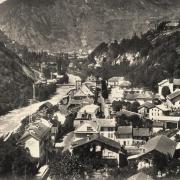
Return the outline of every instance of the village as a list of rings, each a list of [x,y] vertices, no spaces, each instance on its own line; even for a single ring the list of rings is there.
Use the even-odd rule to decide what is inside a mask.
[[[113,77],[106,81],[91,75],[83,83],[79,77],[75,78],[73,83],[66,82],[58,85],[69,89],[68,93],[60,100],[58,104],[54,105],[47,101],[39,107],[38,111],[24,119],[22,122],[20,134],[17,144],[27,149],[32,159],[36,160],[39,173],[35,177],[40,179],[54,177],[58,176],[61,172],[55,172],[51,162],[56,163],[58,156],[68,152],[73,156],[79,157],[79,161],[87,163],[92,166],[93,171],[90,173],[83,169],[83,179],[87,179],[91,177],[98,178],[98,174],[102,178],[106,178],[110,176],[109,170],[119,169],[119,171],[123,171],[132,164],[136,164],[132,173],[127,173],[125,179],[136,179],[139,177],[145,177],[142,179],[154,179],[146,172],[154,167],[156,168],[155,178],[161,178],[166,177],[171,173],[178,174],[179,170],[180,142],[180,132],[179,128],[180,118],[180,79],[166,79],[158,83],[158,94],[143,88],[133,87],[131,83],[123,77]],[[174,163],[173,169],[168,168],[169,163]]]

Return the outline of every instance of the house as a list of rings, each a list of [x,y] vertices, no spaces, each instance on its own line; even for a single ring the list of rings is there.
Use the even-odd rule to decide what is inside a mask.
[[[159,104],[161,105],[156,105],[156,106],[150,109],[149,110],[149,119],[153,120],[157,120],[162,116],[168,116],[171,110],[171,109],[164,105],[165,104]]]
[[[151,132],[149,128],[133,128],[133,139],[142,140],[143,140],[147,141],[149,138],[151,134]]]
[[[47,102],[43,104],[39,107],[39,111],[44,112],[47,114],[50,114],[53,110],[53,105],[49,102]]]
[[[105,137],[108,138],[115,140],[115,134],[116,120],[114,119],[96,119],[96,122],[99,124],[100,128],[100,134]]]
[[[128,160],[132,160],[137,159],[141,161],[141,164],[144,161],[149,164],[150,167],[152,164],[152,159],[153,159],[155,155],[159,155],[162,154],[166,156],[167,160],[169,160],[173,158],[175,153],[176,147],[176,142],[167,137],[168,136],[162,135],[158,135],[148,140],[148,142],[143,146],[142,147],[142,153],[135,155],[130,156],[129,155]],[[143,168],[144,167],[139,167],[139,169]],[[138,167],[140,165],[139,163]]]
[[[73,105],[75,105],[90,104],[94,102],[94,93],[88,88],[86,84],[83,84],[75,90],[71,92],[69,100],[68,106]]]
[[[113,77],[109,79],[108,82],[108,86],[110,87],[114,87],[118,86],[122,88],[126,88],[131,86],[131,84],[128,80],[127,82],[124,77]]]
[[[74,139],[76,140],[88,137],[89,136],[95,134],[99,134],[100,129],[100,125],[99,127],[98,123],[91,121],[89,122],[85,122],[80,125],[76,130],[75,128],[74,135]]]
[[[51,126],[48,122],[42,121],[36,121],[38,122],[30,123],[28,126],[21,138],[20,138],[18,143],[23,144],[25,148],[29,149],[30,154],[33,158],[37,159],[40,163],[44,161],[46,159],[48,151],[51,146],[50,142],[51,142],[50,138]]]
[[[128,180],[153,180],[153,178],[148,175],[144,174],[143,172],[139,172],[139,173],[132,176],[127,179]]]
[[[119,126],[115,134],[116,138],[116,141],[120,143],[122,145],[127,146],[131,146],[133,145],[133,141],[132,130],[133,130],[132,126]]]
[[[155,107],[155,105],[154,104],[149,102],[145,102],[145,103],[141,105],[138,109],[138,113],[142,115],[144,117],[149,117],[149,111],[150,109]]]
[[[140,105],[145,104],[143,103],[148,102],[152,103],[153,97],[153,95],[152,94],[148,92],[143,92],[145,93],[141,93],[137,95],[136,99],[137,103],[138,101]]]
[[[180,90],[178,90],[170,94],[166,97],[167,100],[166,101],[169,108],[176,109],[180,109]]]
[[[156,151],[165,155],[172,158],[174,155],[176,148],[176,142],[167,137],[168,136],[162,135],[158,135],[160,136],[156,136],[148,141],[143,148],[143,153],[146,154],[151,154],[155,151]]]
[[[125,155],[122,151],[122,149],[119,143],[113,140],[100,135],[93,135],[77,141],[76,141],[72,144],[73,154],[77,154],[84,158],[89,156],[90,157],[96,158],[100,160],[103,159],[107,161],[112,160],[110,161],[114,160],[118,165],[122,166],[124,165]]]
[[[100,110],[100,107],[94,104],[90,104],[92,105],[87,105],[82,107],[79,111],[75,120],[74,121],[74,127],[78,127],[81,124],[86,121],[89,121],[93,119],[96,119],[97,114]]]

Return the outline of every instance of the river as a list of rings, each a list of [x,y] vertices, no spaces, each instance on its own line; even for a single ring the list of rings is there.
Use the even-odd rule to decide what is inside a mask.
[[[5,136],[17,130],[20,125],[21,125],[21,121],[26,117],[33,114],[34,113],[38,110],[41,105],[48,101],[54,105],[58,103],[62,98],[62,97],[66,95],[68,91],[74,87],[70,86],[61,86],[63,87],[58,87],[56,91],[56,94],[52,96],[49,100],[44,101],[32,104],[28,106],[13,110],[6,114],[7,115],[0,116],[0,137]]]

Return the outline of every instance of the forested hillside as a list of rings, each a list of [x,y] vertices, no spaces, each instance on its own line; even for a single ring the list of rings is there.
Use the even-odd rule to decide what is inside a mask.
[[[180,27],[179,22],[163,22],[158,25],[156,29],[152,29],[143,34],[139,36],[135,34],[129,39],[123,39],[121,42],[115,41],[109,44],[103,42],[90,54],[87,62],[79,64],[80,68],[83,73],[88,75],[93,74],[102,77],[106,79],[113,76],[124,76],[130,79],[134,86],[144,86],[151,89],[156,90],[157,88],[157,83],[166,78],[180,78]],[[86,64],[88,67],[88,71],[85,67]]]

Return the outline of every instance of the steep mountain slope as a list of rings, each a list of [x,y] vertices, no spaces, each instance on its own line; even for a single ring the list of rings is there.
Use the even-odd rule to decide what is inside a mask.
[[[22,63],[21,59],[13,52],[6,47],[5,47],[4,43],[0,42],[0,115],[5,113],[10,110],[27,104],[28,103],[28,99],[32,97],[32,83],[35,79],[34,78],[34,74],[28,66]]]
[[[113,76],[123,76],[127,77],[131,81],[134,86],[141,86],[149,88],[152,90],[156,91],[158,82],[159,82],[166,78],[180,78],[180,22],[163,22],[158,25],[156,29],[150,30],[138,37],[135,33],[130,39],[124,39],[120,42],[115,41],[111,43],[102,43],[95,48],[89,56],[87,61],[74,62],[73,66],[69,67],[70,70],[75,72],[78,71],[85,80],[87,76],[93,74],[93,75],[107,79]]]
[[[176,19],[180,14],[180,0],[112,0],[114,1],[106,0],[30,0],[7,0],[6,2],[0,5],[0,10],[1,14],[0,21],[0,27],[10,38],[22,44],[25,44],[33,49],[46,49],[52,52],[78,50],[81,48],[86,49],[92,49],[96,47],[96,45],[103,41],[107,41],[108,42],[115,39],[119,40],[125,37],[130,37],[135,30],[138,33],[147,31],[148,28],[154,26],[159,20],[168,19]]]

